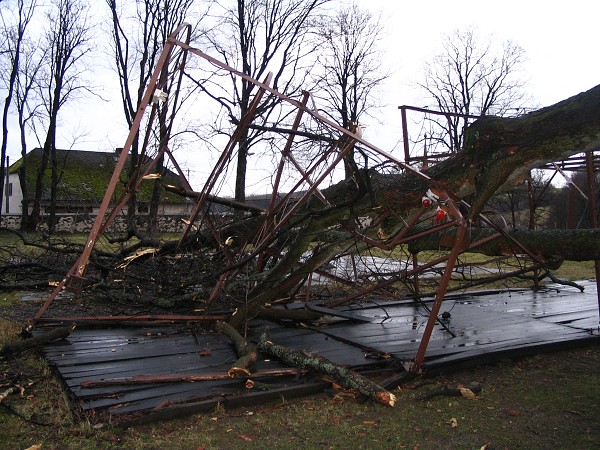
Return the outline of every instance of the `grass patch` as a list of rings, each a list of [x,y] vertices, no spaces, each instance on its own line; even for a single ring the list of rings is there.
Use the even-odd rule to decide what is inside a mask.
[[[558,270],[553,271],[556,276],[563,279],[572,280],[595,279],[595,266],[594,261],[564,261]]]
[[[5,307],[11,306],[15,304],[20,301],[20,293],[11,291],[5,292],[0,291],[0,308]]]
[[[0,316],[0,346],[4,344],[17,338],[17,336],[20,330],[20,326],[16,322],[2,318]]]

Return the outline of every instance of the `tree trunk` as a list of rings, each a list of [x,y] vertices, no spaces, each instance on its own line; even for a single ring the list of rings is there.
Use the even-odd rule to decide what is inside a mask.
[[[600,259],[600,229],[590,229],[568,230],[552,229],[550,230],[513,230],[507,231],[508,235],[524,245],[531,252],[548,260],[559,260],[586,261]],[[451,232],[430,235],[426,238],[414,240],[408,244],[408,248],[411,253],[416,253],[426,250],[438,250],[445,247],[445,242],[451,242],[454,234]],[[497,239],[471,250],[491,256],[511,255],[517,250],[511,243],[503,239]],[[471,242],[491,236],[495,231],[489,228],[483,228],[471,227],[469,231]]]
[[[29,187],[26,176],[27,170],[27,149],[25,129],[23,121],[23,112],[19,110],[20,137],[21,147],[21,159],[22,163],[19,169],[19,180],[21,191],[23,195],[21,217],[21,224],[20,229],[24,231],[27,227],[27,225],[29,210]]]
[[[127,171],[128,180],[131,180],[137,172],[137,167],[139,159],[139,133],[137,133],[132,143],[130,154],[130,159]],[[135,192],[133,192],[127,204],[127,226],[130,231],[136,230],[137,200],[137,196]]]
[[[55,232],[57,218],[56,217],[56,210],[58,182],[59,178],[58,173],[58,164],[56,152],[55,144],[53,144],[51,150],[50,158],[51,162],[51,174],[50,197],[50,206],[48,225],[48,234],[52,236]]]
[[[40,164],[36,178],[32,210],[28,218],[27,223],[26,230],[34,232],[39,224],[41,217],[41,203],[43,198],[44,184],[44,177],[47,167],[50,155],[50,148],[49,143],[44,145],[41,154]]]
[[[245,131],[239,140],[238,149],[236,175],[235,194],[235,200],[239,202],[244,202],[246,195],[245,191],[247,168],[248,146],[248,133]]]
[[[594,150],[600,147],[600,85],[587,92],[518,118],[485,117],[477,121],[468,129],[465,148],[427,171],[430,181],[411,173],[387,174],[363,170],[355,180],[345,180],[322,191],[332,206],[325,208],[315,199],[299,210],[297,223],[301,223],[279,262],[268,272],[251,292],[249,302],[235,313],[230,323],[239,327],[247,313],[254,313],[261,306],[289,291],[308,274],[325,262],[337,252],[347,251],[358,240],[339,226],[355,223],[361,216],[381,217],[386,210],[389,218],[380,225],[386,235],[394,234],[404,225],[393,217],[408,217],[408,212],[420,206],[422,198],[429,188],[443,189],[456,200],[472,195],[473,202],[467,216],[474,221],[493,195],[499,191],[509,189],[521,182],[531,169],[582,151]],[[576,234],[567,236],[571,240],[578,240],[571,245],[564,245],[566,237],[558,238],[542,233],[537,238],[533,235],[516,236],[541,254],[550,253],[553,257],[562,253],[573,259],[596,259],[600,254],[589,244],[590,234],[583,233],[580,241]],[[327,228],[338,226],[337,246],[329,255],[316,255],[301,263],[300,259],[315,241],[322,241]],[[254,232],[249,227],[244,234],[248,236]],[[496,248],[492,253],[496,254],[503,249]],[[247,224],[239,223],[238,230]]]
[[[153,180],[152,194],[149,205],[148,228],[148,233],[151,237],[156,235],[158,232],[158,222],[160,202],[162,191],[162,185],[160,179]],[[161,156],[156,162],[155,173],[163,174],[164,156]]]
[[[0,174],[4,175],[8,178],[9,174],[8,170],[9,168],[6,159],[6,153],[8,141],[8,113],[13,99],[14,89],[20,65],[21,47],[24,31],[22,27],[21,20],[19,20],[19,26],[14,53],[14,59],[12,62],[8,83],[7,95],[4,104],[2,118],[2,138],[0,150]],[[0,220],[2,216],[4,201],[4,179],[0,176]]]

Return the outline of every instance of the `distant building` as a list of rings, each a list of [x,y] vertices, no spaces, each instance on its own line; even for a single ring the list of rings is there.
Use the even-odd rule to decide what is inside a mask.
[[[114,170],[119,153],[72,150],[57,150],[58,180],[55,211],[57,215],[67,215],[82,214],[90,216],[96,216]],[[10,166],[8,180],[3,180],[5,184],[5,195],[2,214],[8,216],[21,216],[23,205],[27,204],[30,212],[35,191],[35,184],[41,160],[42,149],[36,147],[25,156],[26,192],[23,192],[20,180],[23,158]],[[159,209],[159,215],[169,216],[188,215],[193,201],[169,192],[163,192]],[[141,215],[148,214],[154,180],[144,180],[137,195],[137,213]],[[50,200],[51,170],[49,166],[45,174],[41,210],[43,216],[49,214]],[[176,173],[165,169],[161,178],[171,184],[181,184]],[[115,200],[119,198],[126,184],[125,169],[113,195]]]

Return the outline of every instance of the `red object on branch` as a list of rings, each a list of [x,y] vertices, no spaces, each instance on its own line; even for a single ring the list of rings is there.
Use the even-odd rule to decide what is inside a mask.
[[[439,206],[436,212],[436,219],[439,221],[443,220],[445,218],[446,214],[446,212],[442,209]]]
[[[426,196],[422,197],[422,206],[427,208],[431,206],[432,202],[430,198]]]

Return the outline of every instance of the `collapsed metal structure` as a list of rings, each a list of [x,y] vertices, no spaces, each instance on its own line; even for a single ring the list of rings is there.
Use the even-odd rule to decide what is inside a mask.
[[[181,243],[200,230],[209,232],[218,244],[220,256],[227,265],[211,288],[207,301],[209,305],[217,301],[227,286],[241,280],[250,284],[248,273],[260,273],[268,269],[268,263],[282,257],[275,244],[282,230],[293,227],[297,212],[318,200],[323,210],[333,207],[323,191],[338,177],[348,153],[359,147],[365,162],[382,170],[412,173],[427,184],[431,180],[426,173],[382,150],[363,139],[359,133],[342,128],[311,107],[311,94],[305,91],[300,99],[289,98],[270,86],[271,74],[262,81],[253,79],[190,45],[191,26],[183,24],[170,36],[160,57],[116,166],[83,252],[34,317],[39,322],[50,305],[65,289],[82,289],[93,250],[100,236],[107,231],[145,179],[151,178],[160,159],[168,158],[179,174],[183,191],[191,192],[191,185],[176,161],[169,145],[176,115],[182,103],[181,88],[187,69],[188,59],[196,56],[216,70],[243,79],[256,86],[256,92],[246,115],[240,120],[194,200],[192,209],[180,238]],[[423,296],[418,279],[433,271],[441,274],[415,359],[408,363],[410,370],[419,372],[444,299],[447,294],[461,254],[497,238],[505,238],[523,263],[519,267],[487,277],[486,282],[523,274],[543,267],[544,261],[510,236],[503,228],[484,215],[480,219],[495,231],[491,236],[471,242],[467,237],[469,204],[457,201],[447,192],[432,185],[424,192],[421,206],[406,217],[394,218],[405,226],[392,236],[376,236],[375,229],[390,216],[390,211],[383,211],[346,230],[353,234],[362,251],[356,254],[348,249],[306,276],[293,290],[309,299],[315,287],[328,283],[347,287],[346,294],[323,302],[322,306],[331,308],[377,293],[390,297],[396,295],[394,286],[400,284],[409,287],[417,300]],[[252,241],[235,246],[229,246],[219,229],[222,212],[213,207],[219,200],[219,189],[225,183],[229,165],[241,135],[252,125],[259,104],[264,95],[278,97],[293,120],[278,154],[271,182],[267,208],[236,205],[262,223]],[[406,259],[382,256],[406,247],[412,241],[453,228],[453,237],[444,253],[421,264],[416,255],[404,252]],[[139,132],[142,142],[138,170],[115,202],[116,189],[133,142]],[[320,130],[327,139],[307,144],[315,146],[310,156],[306,157],[306,141],[298,142],[303,128]],[[132,320],[214,320],[225,318],[218,315],[128,317]],[[360,262],[361,254],[371,259]],[[403,139],[407,142],[407,131],[405,127]]]

